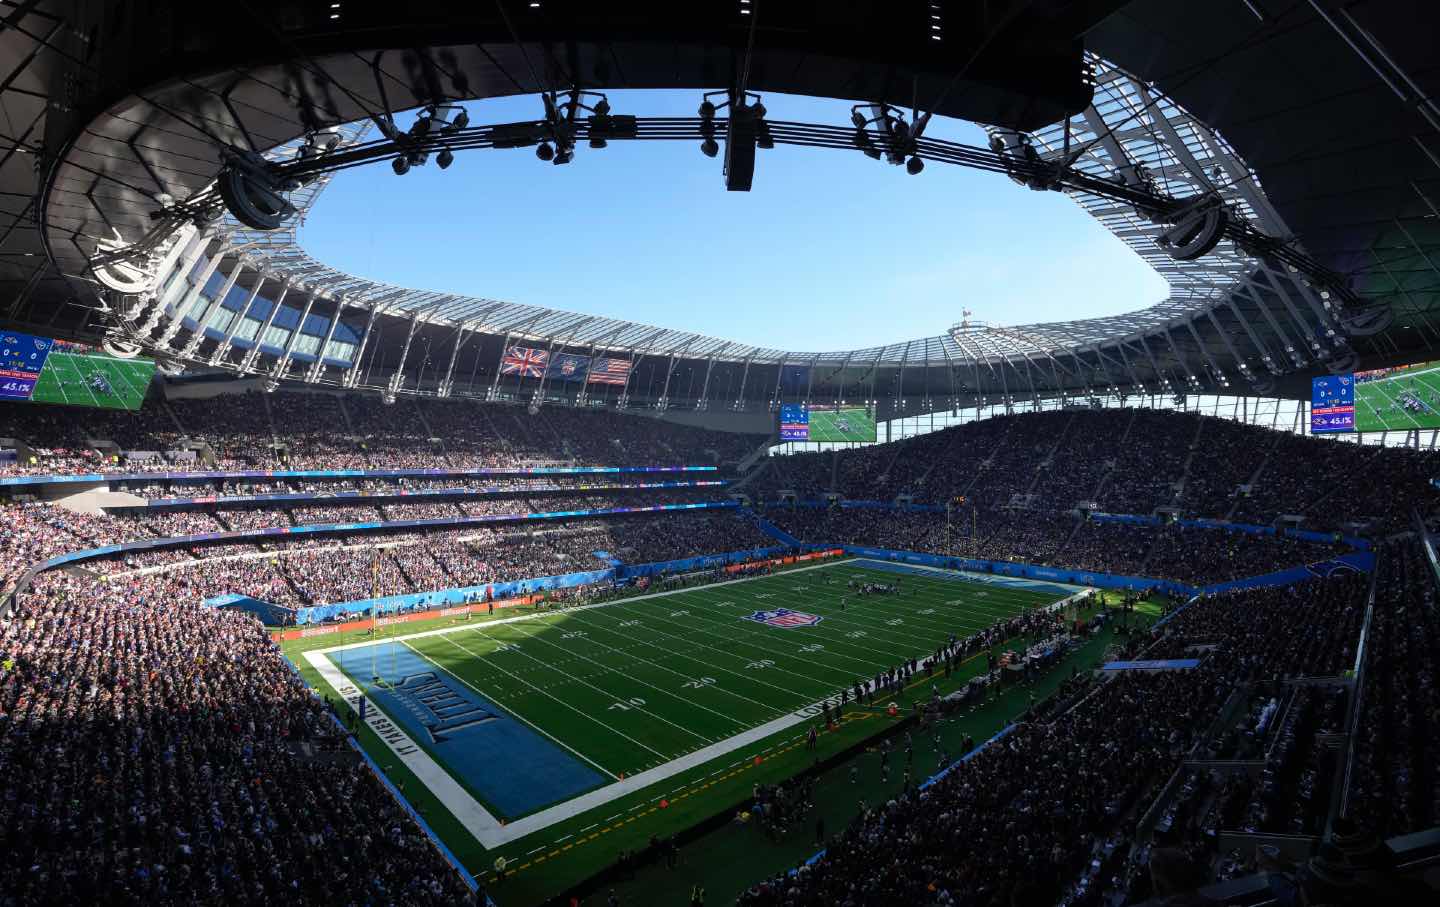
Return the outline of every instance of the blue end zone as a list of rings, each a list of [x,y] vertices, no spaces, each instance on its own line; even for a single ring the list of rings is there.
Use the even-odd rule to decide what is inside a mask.
[[[977,573],[941,568],[928,568],[887,561],[859,558],[848,564],[872,569],[977,584],[987,584],[1065,596],[1073,595],[1085,587],[1006,576]]]
[[[609,780],[604,775],[479,695],[442,668],[399,643],[384,643],[334,652],[328,655],[387,715],[430,751],[447,769],[503,817],[512,819],[579,795]],[[372,683],[372,654],[374,672],[379,674],[384,686]]]

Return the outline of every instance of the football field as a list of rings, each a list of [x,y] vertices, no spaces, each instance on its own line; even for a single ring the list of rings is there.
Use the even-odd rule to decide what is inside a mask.
[[[1394,372],[1381,379],[1355,383],[1356,415],[1356,431],[1409,430],[1440,427],[1440,368],[1427,363],[1423,367]]]
[[[812,442],[875,442],[877,438],[877,425],[872,415],[862,407],[832,409],[810,408],[809,415],[808,440]]]
[[[142,405],[155,370],[155,364],[148,360],[122,360],[107,356],[51,351],[39,376],[30,399],[35,402],[88,406],[111,409],[138,410]],[[103,375],[110,388],[109,393],[93,388],[90,382],[96,374]]]
[[[487,849],[505,845],[609,802],[704,766],[728,763],[765,740],[798,736],[815,723],[822,702],[838,703],[840,691],[909,660],[929,656],[953,634],[961,638],[1028,609],[1059,601],[1076,591],[1068,587],[851,561],[561,611],[448,626],[416,633],[382,627],[374,640],[305,651],[303,658],[343,700],[355,704],[364,695],[370,727],[472,837]],[[895,593],[861,595],[849,587],[851,581],[899,585]],[[930,679],[917,679],[900,706],[930,696]]]

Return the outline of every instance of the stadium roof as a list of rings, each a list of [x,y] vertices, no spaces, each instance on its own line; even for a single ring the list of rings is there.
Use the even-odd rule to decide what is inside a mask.
[[[1204,311],[1255,270],[1258,263],[1226,239],[1209,255],[1193,262],[1177,262],[1155,243],[1164,226],[1143,218],[1131,207],[1076,192],[1075,199],[1171,283],[1171,297],[1127,315],[1007,328],[964,322],[945,334],[880,347],[822,352],[762,347],[621,319],[402,286],[356,277],[315,260],[300,244],[296,231],[304,214],[319,198],[323,182],[304,188],[297,200],[303,216],[280,231],[257,231],[226,219],[231,246],[251,246],[249,256],[257,267],[300,286],[394,313],[418,313],[421,319],[532,340],[656,354],[764,362],[855,361],[930,363],[1042,355],[1133,337]],[[1143,173],[1173,197],[1187,197],[1218,187],[1236,212],[1277,236],[1285,232],[1252,174],[1219,137],[1153,88],[1090,54],[1096,85],[1095,100],[1072,125],[1070,143],[1087,149],[1072,165],[1107,179],[1116,172]],[[1033,135],[1047,161],[1064,157],[1064,124],[1055,124]],[[370,131],[367,124],[350,124],[343,133],[348,143],[360,142]],[[291,141],[270,153],[277,162],[293,159],[297,143]]]
[[[1075,171],[1182,199],[1210,190],[1262,234],[1287,240],[1398,316],[1387,330],[1367,335],[1297,272],[1251,256],[1226,240],[1197,262],[1177,262],[1155,243],[1161,227],[1126,203],[1080,193],[1076,199],[1170,281],[1171,297],[1125,316],[1010,327],[960,322],[935,336],[880,348],[824,352],[760,348],[659,326],[365,281],[317,262],[294,241],[293,227],[265,234],[228,226],[227,268],[238,262],[327,298],[405,319],[570,345],[727,361],[861,363],[898,367],[1024,364],[1028,380],[1116,371],[1135,380],[1230,386],[1226,374],[1262,387],[1274,376],[1366,362],[1396,361],[1440,348],[1440,229],[1440,112],[1434,104],[1436,7],[1422,2],[1357,3],[1339,10],[1320,0],[1178,5],[1167,1],[1015,3],[1004,21],[969,21],[966,4],[942,3],[946,32],[935,45],[917,40],[930,0],[909,0],[856,11],[853,21],[823,21],[768,3],[757,28],[731,10],[638,3],[602,14],[581,3],[512,4],[513,22],[479,10],[460,17],[422,3],[399,19],[391,7],[351,2],[341,24],[280,4],[254,3],[222,33],[184,9],[162,29],[124,19],[126,4],[40,2],[8,4],[0,48],[15,63],[0,85],[13,145],[0,162],[9,224],[0,225],[0,280],[11,292],[4,322],[80,335],[107,330],[133,303],[96,289],[95,255],[124,248],[153,250],[139,271],[161,262],[179,224],[164,217],[167,206],[207,191],[230,148],[293,150],[296,139],[317,128],[453,97],[524,93],[563,85],[713,88],[731,83],[743,59],[750,88],[909,103],[987,123],[1001,146],[1026,134],[1043,161],[1070,160]],[[323,179],[294,194],[302,211],[317,199]]]

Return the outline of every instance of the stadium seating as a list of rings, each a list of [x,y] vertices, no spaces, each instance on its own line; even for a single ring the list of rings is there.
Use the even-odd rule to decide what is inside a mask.
[[[546,407],[533,415],[516,406],[459,401],[418,401],[407,398],[386,406],[377,396],[246,392],[202,398],[150,399],[138,413],[124,413],[0,403],[0,419],[5,434],[30,447],[36,461],[5,464],[4,472],[38,474],[108,471],[142,472],[176,468],[164,459],[126,459],[125,450],[170,452],[194,442],[208,445],[215,469],[491,468],[549,464],[608,465],[713,465],[736,462],[757,448],[764,438],[695,428],[612,411]],[[117,449],[98,450],[90,441],[112,441]]]
[[[1021,499],[1035,510],[1068,511],[1083,503],[1107,512],[1147,515],[1163,508],[1185,515],[1271,525],[1285,515],[1300,516],[1304,528],[1325,531],[1365,524],[1372,535],[1407,526],[1409,507],[1433,508],[1438,497],[1428,481],[1434,453],[1393,447],[1370,447],[1285,433],[1222,419],[1174,411],[1126,410],[1067,410],[998,417],[867,448],[774,457],[765,472],[744,486],[747,493],[764,500],[775,500],[781,491],[793,491],[802,499],[833,492],[849,500],[891,501],[905,493],[919,502],[942,504],[962,496],[984,509],[1007,506]]]
[[[944,513],[866,508],[791,508],[783,504],[766,509],[767,519],[794,536],[816,543],[855,544],[948,555],[1023,562],[1127,576],[1146,576],[1199,585],[1259,575],[1326,559],[1347,549],[1342,545],[1213,529],[1154,526],[1084,520],[1067,513],[1021,510],[957,510],[947,518]]]
[[[0,760],[8,794],[0,803],[0,845],[9,856],[0,870],[5,901],[18,904],[256,903],[260,902],[458,904],[470,897],[464,885],[371,773],[346,747],[344,735],[252,617],[212,610],[160,586],[112,588],[54,573],[23,597],[19,613],[0,625],[4,667],[0,688]]]
[[[1096,905],[1123,902],[1131,879],[1146,872],[1146,851],[1133,849],[1135,822],[1167,780],[1198,745],[1232,691],[1256,679],[1338,674],[1353,659],[1368,586],[1363,577],[1312,581],[1283,591],[1253,590],[1201,600],[1179,612],[1143,651],[1143,658],[1180,654],[1196,643],[1215,647],[1198,667],[1188,670],[1123,672],[1064,691],[1062,711],[1040,709],[930,787],[912,790],[864,813],[826,843],[825,855],[799,871],[758,882],[741,897],[742,906],[883,903]],[[1243,816],[1249,805],[1243,796],[1233,811]]]
[[[0,840],[17,858],[0,871],[9,896],[17,902],[283,899],[457,904],[466,896],[453,873],[379,784],[251,618],[203,607],[204,599],[231,592],[294,608],[596,570],[598,550],[635,565],[778,544],[745,514],[726,510],[272,539],[127,553],[88,562],[85,572],[40,574],[0,628],[0,758],[17,794],[0,802]],[[1248,855],[1212,851],[1216,832],[1316,834],[1324,827],[1335,755],[1316,740],[1343,732],[1350,701],[1339,679],[1355,666],[1369,592],[1368,577],[1339,575],[1278,589],[1254,589],[1201,598],[1173,614],[1153,637],[1134,637],[1115,656],[1204,659],[1192,670],[1072,679],[1005,736],[932,786],[877,805],[829,842],[826,856],[798,873],[757,882],[742,905],[921,903],[1101,905],[1149,896],[1150,840],[1183,849],[1214,879],[1253,871]],[[861,506],[764,505],[765,520],[808,543],[842,543],[1168,579],[1198,586],[1330,559],[1349,545],[1277,535],[1087,518],[1075,505],[1116,513],[1182,515],[1269,524],[1291,514],[1305,526],[1380,536],[1409,526],[1412,508],[1431,509],[1430,454],[1323,442],[1182,413],[1142,410],[1065,410],[988,420],[887,445],[770,458],[741,490],[771,503],[783,489],[810,500],[832,491]],[[152,403],[138,415],[6,407],[13,435],[39,453],[15,472],[71,472],[110,468],[105,438],[130,451],[207,444],[214,468],[405,468],[708,463],[729,467],[761,441],[609,413],[477,404],[276,393]],[[312,500],[211,504],[87,516],[33,501],[0,506],[0,592],[48,557],[127,541],[322,523],[415,520],[717,500],[726,487],[593,491],[574,478],[258,480],[130,486],[142,498],[313,493]],[[1433,588],[1418,544],[1380,543],[1379,593],[1368,633],[1350,816],[1381,835],[1412,831],[1440,822],[1440,780],[1427,742],[1440,732]],[[1266,767],[1256,779],[1187,767],[1196,752],[1226,758],[1259,753]],[[1024,622],[959,641],[976,651],[1007,633],[1044,631]],[[1285,703],[1262,742],[1253,731],[1274,699]],[[1157,802],[1167,817],[1163,832],[1139,826]],[[169,463],[122,458],[113,468],[149,471]],[[446,488],[475,494],[420,501],[408,495]],[[889,507],[898,495],[954,509]],[[777,810],[795,805],[784,787],[765,794]],[[364,492],[368,499],[319,498],[337,491]]]

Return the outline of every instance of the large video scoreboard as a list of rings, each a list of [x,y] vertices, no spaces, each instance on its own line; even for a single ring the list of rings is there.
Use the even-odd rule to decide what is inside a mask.
[[[1433,361],[1360,372],[1349,375],[1325,376],[1312,379],[1311,432],[1315,434],[1343,432],[1399,431],[1440,429],[1440,362]]]
[[[780,440],[843,443],[872,443],[877,441],[878,430],[873,411],[862,406],[819,404],[807,406],[800,404],[783,404],[780,409]]]
[[[142,359],[120,359],[84,346],[12,331],[0,331],[0,400],[6,400],[136,410],[142,406],[156,368],[153,361]]]
[[[29,400],[54,344],[50,339],[12,332],[0,332],[0,399]]]

